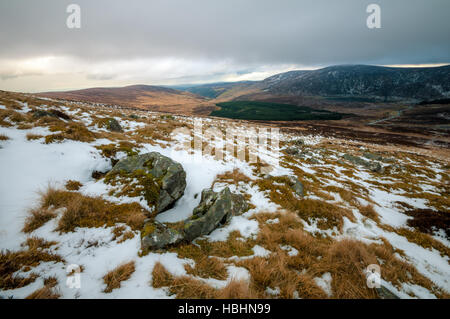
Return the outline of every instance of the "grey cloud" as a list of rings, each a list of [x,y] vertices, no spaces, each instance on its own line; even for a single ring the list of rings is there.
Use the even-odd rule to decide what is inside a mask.
[[[0,73],[0,79],[3,80],[7,80],[14,79],[22,77],[35,76],[39,76],[44,75],[40,72],[34,72],[16,73],[8,73],[4,72],[6,73]]]
[[[112,80],[117,78],[118,77],[114,74],[94,74],[90,73],[86,75],[86,78],[90,80]]]
[[[254,0],[197,0],[193,1],[177,0],[128,1],[84,0],[49,0],[31,1],[17,0],[0,2],[0,37],[2,45],[0,58],[16,58],[49,55],[74,56],[91,62],[123,59],[157,57],[177,57],[189,59],[217,60],[230,59],[251,69],[259,64],[289,63],[307,65],[326,65],[342,63],[371,63],[378,64],[450,62],[450,19],[450,0],[351,0],[329,1],[284,0],[280,1]],[[379,3],[382,10],[382,29],[372,30],[367,28],[365,22],[368,15],[365,10],[368,3]],[[68,15],[65,10],[69,3],[78,3],[81,7],[82,29],[68,29],[65,24]]]

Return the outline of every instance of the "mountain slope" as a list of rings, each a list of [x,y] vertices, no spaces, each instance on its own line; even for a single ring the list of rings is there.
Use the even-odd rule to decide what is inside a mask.
[[[420,99],[441,98],[450,96],[450,66],[427,68],[397,68],[363,65],[344,65],[340,66],[334,66],[312,71],[292,71],[272,76],[263,81],[263,87],[272,94],[334,96],[344,95],[349,96],[357,96],[376,97],[386,99]]]
[[[259,81],[240,81],[238,82],[220,82],[207,84],[197,85],[192,86],[183,88],[183,91],[185,91],[200,95],[209,98],[226,98],[233,92],[237,92],[246,91],[252,88],[260,83]]]
[[[131,85],[133,86],[102,88],[91,88],[73,91],[57,92],[45,92],[37,95],[53,98],[108,104],[115,104],[124,106],[133,107],[157,111],[175,112],[180,111],[189,113],[194,108],[205,103],[206,100],[202,97],[191,93],[164,87],[144,85]]]

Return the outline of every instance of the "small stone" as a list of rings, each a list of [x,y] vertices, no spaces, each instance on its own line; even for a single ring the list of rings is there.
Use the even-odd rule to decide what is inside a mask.
[[[113,118],[108,118],[107,121],[106,127],[109,131],[116,132],[121,132],[123,131],[121,126],[117,120]]]

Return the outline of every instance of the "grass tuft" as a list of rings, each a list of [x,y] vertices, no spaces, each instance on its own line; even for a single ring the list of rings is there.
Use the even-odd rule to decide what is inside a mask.
[[[57,284],[58,283],[56,278],[54,277],[51,277],[44,279],[44,287],[41,288],[35,291],[31,294],[24,299],[57,299],[61,296],[60,295],[55,288]]]
[[[121,282],[129,279],[135,270],[135,263],[136,262],[133,261],[120,265],[113,270],[107,273],[103,278],[104,282],[106,285],[104,292],[109,293],[114,289],[120,288]]]
[[[80,181],[68,180],[65,185],[66,189],[68,190],[75,191],[79,190],[82,186],[82,183],[78,182]]]
[[[62,262],[63,260],[60,256],[47,251],[45,251],[57,242],[48,242],[41,238],[32,237],[27,239],[23,246],[27,248],[17,251],[0,251],[0,289],[5,289],[3,290],[20,288],[34,282],[38,276],[32,273],[26,277],[15,274],[17,271],[37,266],[42,262]]]
[[[53,218],[57,216],[56,215],[50,208],[39,208],[35,209],[30,209],[29,214],[26,218],[22,231],[26,233],[29,233],[39,228]]]
[[[52,210],[60,208],[65,208],[60,219],[56,230],[62,232],[67,232],[74,231],[76,227],[92,227],[113,226],[117,223],[124,223],[130,226],[134,230],[139,230],[142,228],[146,212],[138,203],[116,204],[107,201],[99,197],[94,197],[86,196],[76,192],[61,190],[49,186],[46,191],[41,193],[40,206],[38,209],[31,210],[24,227],[24,231],[28,232],[40,227],[44,223],[55,216]]]

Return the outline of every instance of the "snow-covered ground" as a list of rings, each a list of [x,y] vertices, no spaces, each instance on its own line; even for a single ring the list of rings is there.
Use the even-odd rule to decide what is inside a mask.
[[[38,134],[44,136],[53,133],[44,127],[35,127],[28,129],[0,126],[0,133],[9,136],[8,140],[0,141],[0,250],[21,250],[21,244],[31,235],[58,242],[50,250],[61,256],[65,262],[51,262],[41,263],[31,271],[41,276],[36,281],[22,288],[0,291],[0,297],[24,298],[43,285],[43,278],[55,276],[59,283],[59,292],[62,298],[171,298],[165,289],[150,286],[152,267],[159,261],[173,275],[186,275],[185,264],[196,264],[193,260],[178,257],[175,252],[155,253],[140,257],[140,234],[120,243],[113,240],[112,228],[77,228],[74,232],[62,233],[54,231],[61,214],[30,234],[25,234],[21,231],[29,209],[37,205],[40,190],[44,190],[49,184],[62,187],[67,180],[76,180],[84,184],[79,191],[86,195],[97,195],[114,202],[138,201],[145,206],[138,198],[115,197],[108,195],[109,185],[91,177],[93,171],[108,171],[112,164],[95,146],[112,143],[108,139],[100,138],[90,143],[68,140],[57,143],[45,144],[43,138],[27,141],[27,134]],[[322,230],[317,227],[317,221],[304,220],[304,230],[313,234],[325,234],[337,240],[352,238],[367,242],[380,242],[381,237],[386,238],[393,247],[404,252],[402,259],[415,266],[419,272],[444,291],[450,294],[450,275],[449,256],[443,256],[435,249],[424,248],[395,233],[379,227],[376,222],[367,219],[353,208],[354,222],[344,217],[344,226],[342,232],[335,229]],[[142,143],[138,153],[157,151],[181,163],[186,172],[187,186],[184,194],[171,209],[158,215],[156,219],[161,222],[177,222],[189,217],[199,202],[201,190],[211,186],[217,175],[231,171],[236,168],[252,179],[260,178],[249,163],[235,159],[227,161],[219,161],[210,156],[199,159],[184,150],[180,150],[177,143],[161,141],[161,143]],[[375,203],[374,208],[380,217],[381,222],[392,227],[406,227],[409,216],[402,213],[394,203],[403,202],[417,208],[427,208],[426,199],[405,197],[401,192],[388,192],[369,183],[373,177],[362,168],[351,177],[341,174],[342,167],[330,165],[334,172],[340,175],[340,182],[349,181],[368,190],[368,198]],[[231,191],[239,191],[248,194],[253,208],[241,216],[233,217],[229,224],[214,231],[204,238],[212,242],[227,240],[229,233],[238,230],[243,238],[255,238],[259,231],[258,222],[251,217],[261,212],[276,212],[283,209],[269,199],[266,192],[251,184],[228,185],[216,183],[214,191],[229,185]],[[106,288],[102,278],[107,272],[127,261],[134,261],[136,268],[132,276],[109,294],[102,291]],[[228,263],[228,279],[223,281],[212,279],[198,278],[217,288],[223,287],[233,278],[249,280],[251,276],[246,269]],[[423,287],[406,283],[399,290],[386,281],[386,286],[405,298],[410,297],[409,292],[420,298],[433,298],[433,294]],[[72,289],[65,284],[67,279],[67,266],[72,264],[83,265],[80,289]],[[93,111],[78,111],[71,108],[61,108],[69,115],[86,125],[91,125]],[[148,125],[143,122],[117,117],[126,132],[131,134],[138,129]],[[330,298],[333,294],[331,286],[332,278],[329,272],[314,279]],[[317,173],[317,166],[305,160],[295,165],[304,172],[313,175]],[[271,172],[272,176],[291,175],[292,171],[281,164]],[[260,246],[254,246],[254,255],[245,258],[265,257],[272,252]],[[305,145],[314,146],[323,139],[319,136],[304,136]],[[347,187],[334,178],[321,177],[322,184]],[[299,251],[290,245],[279,247],[291,256],[296,256]],[[276,295],[280,292],[276,287],[267,287],[269,295]],[[343,202],[338,193],[334,193],[335,203]],[[423,185],[429,191],[433,191],[434,185]],[[440,241],[449,248],[448,239],[444,238]],[[270,219],[267,223],[279,223],[278,219]],[[341,154],[336,153],[328,158],[339,158]],[[29,111],[28,105],[24,105],[22,112]],[[210,119],[205,119],[210,125],[216,123]],[[304,198],[317,198],[312,193]],[[288,141],[293,138],[285,135],[284,140]],[[276,156],[269,151],[265,156]],[[244,258],[236,256],[235,261]]]

